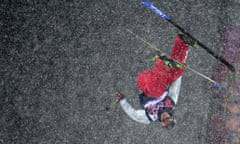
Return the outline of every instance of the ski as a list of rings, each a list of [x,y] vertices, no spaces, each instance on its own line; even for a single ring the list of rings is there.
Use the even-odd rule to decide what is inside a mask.
[[[171,20],[169,16],[168,16],[164,13],[161,11],[150,2],[143,2],[141,3],[149,8],[164,19],[170,23],[174,26],[189,38],[192,40],[198,45],[204,49],[210,54],[225,65],[225,66],[229,67],[227,68],[233,72],[235,72],[235,69],[233,65],[226,61],[223,57],[218,55],[215,53],[209,48],[201,42],[199,41],[191,35],[184,30],[183,28],[178,25],[173,21]]]

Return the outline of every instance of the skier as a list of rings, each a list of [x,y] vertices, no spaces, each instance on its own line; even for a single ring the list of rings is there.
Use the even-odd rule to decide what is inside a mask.
[[[182,64],[186,64],[188,53],[189,48],[185,41],[184,35],[177,34],[171,55],[171,58],[169,58],[164,55],[162,55],[155,57],[156,63],[154,69],[144,71],[138,76],[137,80],[137,84],[139,88],[142,92],[139,96],[140,101],[141,109],[135,110],[127,101],[124,95],[120,93],[120,91],[117,92],[117,97],[120,102],[120,104],[129,117],[138,122],[146,124],[150,124],[151,122],[159,120],[161,122],[162,126],[169,129],[173,127],[175,123],[174,116],[175,106],[177,103],[179,95],[182,77],[185,71]]]

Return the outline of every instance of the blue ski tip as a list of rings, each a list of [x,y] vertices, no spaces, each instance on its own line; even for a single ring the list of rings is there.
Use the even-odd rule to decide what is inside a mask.
[[[214,82],[216,83],[214,83],[216,87],[220,90],[222,90],[222,87],[220,83]]]
[[[150,2],[140,2],[143,4],[153,11],[160,16],[166,20],[170,20],[170,19],[166,14],[161,11]]]
[[[150,2],[143,2],[141,3],[147,6],[147,7],[151,7],[152,3]]]

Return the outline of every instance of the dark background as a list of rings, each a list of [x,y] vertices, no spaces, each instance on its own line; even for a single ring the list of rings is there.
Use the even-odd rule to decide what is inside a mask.
[[[129,118],[118,104],[106,112],[105,107],[110,105],[115,98],[115,92],[119,89],[126,95],[129,101],[135,108],[139,108],[138,97],[139,91],[136,85],[136,78],[139,73],[154,66],[154,62],[145,61],[156,54],[152,49],[129,34],[126,29],[131,30],[166,52],[170,54],[174,40],[174,27],[142,5],[139,0],[84,0],[80,1],[74,0],[52,0],[48,1],[44,0],[38,1],[27,0],[23,1],[17,0],[2,0],[0,6],[0,60],[1,64],[0,71],[1,75],[0,88],[0,143],[9,144],[26,144],[37,143],[46,144],[55,143],[108,144],[119,143],[130,144],[134,143],[143,144],[147,143],[176,144],[207,144],[207,128],[211,113],[212,95],[208,81],[186,70],[182,83],[180,98],[176,107],[176,114],[177,124],[173,130],[163,130],[158,122],[147,125],[137,123]],[[207,1],[199,0],[153,0],[153,4],[170,16],[173,20],[215,52],[221,51],[222,47],[217,45],[220,41],[226,27],[237,24],[240,20],[239,2],[235,0],[211,0]],[[214,65],[218,62],[202,49],[191,48],[188,60],[189,66],[210,77],[215,72]]]

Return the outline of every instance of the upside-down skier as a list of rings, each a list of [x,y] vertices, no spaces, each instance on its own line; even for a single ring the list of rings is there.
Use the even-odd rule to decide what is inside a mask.
[[[128,103],[126,98],[123,94],[118,91],[117,96],[121,106],[126,113],[130,117],[134,120],[141,123],[148,124],[155,121],[160,121],[163,127],[168,128],[172,128],[175,123],[174,116],[175,106],[177,103],[179,96],[182,78],[185,70],[182,66],[186,64],[189,48],[184,40],[184,35],[177,35],[175,41],[171,55],[170,59],[164,55],[160,55],[155,59],[156,61],[155,67],[151,70],[146,70],[139,74],[137,80],[137,84],[139,88],[142,92],[139,96],[141,108],[142,109],[136,110]]]

